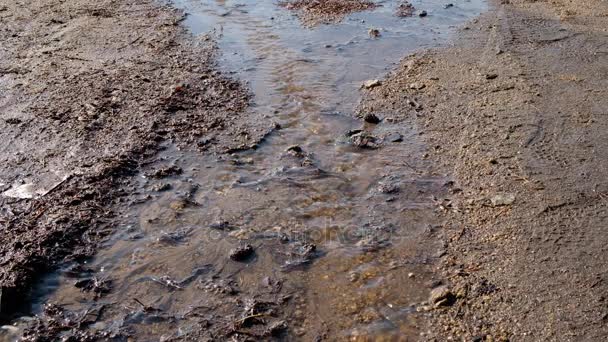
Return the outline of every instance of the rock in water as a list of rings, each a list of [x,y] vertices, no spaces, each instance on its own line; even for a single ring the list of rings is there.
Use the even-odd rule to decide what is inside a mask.
[[[364,82],[362,86],[362,88],[368,89],[372,89],[373,88],[381,85],[382,84],[380,80],[374,79],[376,80],[369,80]]]

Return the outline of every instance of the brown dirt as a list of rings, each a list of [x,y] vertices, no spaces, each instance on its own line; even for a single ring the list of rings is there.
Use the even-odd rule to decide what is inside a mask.
[[[279,4],[290,10],[295,11],[303,23],[308,26],[312,26],[320,24],[327,24],[336,23],[342,20],[349,14],[372,9],[377,6],[375,3],[364,0],[289,0],[287,1],[281,1]]]
[[[197,146],[201,151],[221,151],[252,146],[264,133],[265,127],[254,128],[245,124],[244,108],[248,105],[249,95],[241,86],[213,69],[214,46],[209,37],[192,39],[179,24],[184,17],[182,13],[150,0],[55,1],[45,0],[25,3],[0,0],[0,90],[0,191],[22,183],[31,183],[48,194],[35,199],[17,199],[0,196],[0,284],[2,288],[2,315],[9,315],[16,310],[36,277],[67,259],[86,257],[91,254],[96,243],[114,229],[109,222],[115,205],[123,206],[134,200],[130,193],[129,176],[166,141],[179,145]]]
[[[455,340],[604,341],[608,336],[608,278],[608,235],[605,230],[608,217],[608,162],[606,109],[608,105],[607,80],[608,65],[607,50],[608,5],[604,2],[532,1],[514,0],[496,4],[493,10],[468,26],[454,47],[421,53],[409,57],[381,86],[369,91],[360,112],[396,113],[405,124],[416,124],[434,151],[428,157],[453,175],[455,184],[450,199],[452,204],[444,226],[447,251],[438,267],[459,299],[452,307],[429,311],[430,324],[424,339],[442,341],[451,338]],[[503,195],[502,201],[515,194],[513,204],[495,202]]]

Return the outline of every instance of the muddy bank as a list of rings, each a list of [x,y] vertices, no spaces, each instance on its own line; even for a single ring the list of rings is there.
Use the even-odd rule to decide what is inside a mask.
[[[431,340],[549,340],[556,341],[605,340],[608,335],[608,307],[606,303],[608,261],[606,251],[607,190],[606,115],[606,71],[608,67],[606,45],[607,5],[600,1],[577,3],[562,1],[512,1],[495,4],[495,10],[468,25],[454,47],[415,54],[405,59],[400,67],[385,80],[382,86],[370,90],[360,112],[397,113],[404,124],[416,123],[424,126],[423,136],[434,150],[426,156],[454,176],[454,187],[449,197],[450,209],[443,227],[447,249],[438,266],[458,299],[452,307],[430,311],[430,324],[423,338]]]
[[[248,105],[249,95],[238,83],[223,76],[213,69],[214,47],[210,38],[192,39],[179,24],[184,18],[182,13],[152,1],[40,1],[24,4],[5,1],[0,3],[0,18],[2,22],[0,52],[0,182],[3,193],[1,198],[0,281],[2,288],[2,314],[9,315],[16,311],[33,281],[46,271],[65,261],[90,256],[96,243],[116,229],[115,208],[124,208],[139,200],[128,178],[167,141],[179,146],[194,146],[201,151],[219,151],[250,146],[265,132],[265,126],[259,130],[243,124],[242,110]]]

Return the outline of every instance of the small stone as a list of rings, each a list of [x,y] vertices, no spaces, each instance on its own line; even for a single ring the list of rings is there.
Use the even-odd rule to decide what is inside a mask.
[[[368,32],[369,36],[373,38],[377,38],[381,36],[380,30],[374,28],[370,28]]]
[[[399,133],[395,132],[393,133],[391,133],[385,137],[385,141],[386,140],[393,143],[400,142],[404,141],[403,140],[403,136]]]
[[[409,3],[403,3],[398,6],[398,7],[396,11],[396,16],[399,17],[408,17],[412,16],[415,10],[414,6]]]
[[[182,174],[183,170],[179,167],[172,165],[174,166],[162,167],[154,170],[150,172],[143,174],[148,178],[158,179],[165,178],[171,176],[178,175]]]
[[[491,80],[496,79],[498,76],[498,74],[492,73],[488,74],[486,74],[485,77],[486,79]]]
[[[492,197],[490,200],[493,206],[507,206],[512,204],[515,202],[516,198],[515,194],[511,194],[507,193],[508,194],[498,194]]]
[[[424,10],[423,10],[419,12],[418,15],[420,17],[425,17],[429,14]]]
[[[375,124],[376,124],[380,123],[380,119],[374,114],[373,113],[369,113],[364,116],[364,121],[368,123]]]
[[[424,89],[427,86],[423,83],[417,82],[410,84],[409,88],[411,89],[418,90]]]
[[[236,261],[244,261],[246,260],[253,255],[254,251],[253,247],[249,244],[245,244],[232,249],[229,256],[231,260]]]
[[[383,83],[379,80],[375,79],[373,80],[369,80],[364,82],[362,86],[362,88],[368,89],[372,89],[373,88],[381,85]]]
[[[172,201],[169,205],[170,208],[176,211],[181,211],[186,208],[187,204],[184,200],[175,200],[177,201]]]
[[[415,274],[410,272],[409,274],[408,272],[408,277],[410,278],[414,278],[415,276]]]
[[[380,144],[378,143],[378,139],[372,135],[366,132],[360,132],[362,133],[355,134],[350,137],[352,144],[360,148],[373,149],[379,148]]]
[[[172,188],[171,184],[167,183],[160,183],[162,184],[158,184],[152,187],[152,190],[156,192],[162,192],[170,190]]]
[[[456,300],[456,297],[447,286],[441,286],[434,288],[431,292],[429,300],[431,304],[435,305],[436,307],[441,306],[449,306],[453,305]]]
[[[400,190],[399,186],[395,184],[387,183],[381,183],[378,187],[378,191],[385,194],[394,194],[399,192]]]
[[[450,3],[446,4],[444,6],[445,10],[446,9],[450,8],[454,6],[454,4]]]

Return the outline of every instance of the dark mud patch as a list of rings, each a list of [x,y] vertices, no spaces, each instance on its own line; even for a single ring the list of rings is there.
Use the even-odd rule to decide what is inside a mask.
[[[348,15],[352,13],[373,9],[379,6],[373,2],[364,0],[288,0],[279,2],[279,4],[289,10],[295,11],[303,23],[308,26],[312,26],[320,24],[327,24],[336,23],[342,20]]]

